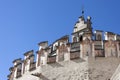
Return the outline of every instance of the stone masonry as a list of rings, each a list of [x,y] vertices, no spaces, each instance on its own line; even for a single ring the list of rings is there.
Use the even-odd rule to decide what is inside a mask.
[[[116,69],[119,70],[119,66],[120,61],[119,56],[120,58],[120,35],[112,32],[105,32],[101,30],[97,30],[93,31],[91,18],[89,15],[86,20],[84,17],[84,11],[82,11],[82,17],[81,15],[76,23],[75,23],[72,34],[72,42],[70,42],[69,37],[69,35],[66,35],[58,39],[51,44],[48,43],[48,41],[45,41],[38,43],[39,48],[36,52],[37,57],[35,58],[34,50],[31,50],[24,53],[24,59],[19,58],[14,60],[13,63],[13,67],[10,67],[10,74],[6,77],[8,77],[8,80],[110,80],[110,79],[114,80],[118,80],[119,76],[118,77],[117,73],[119,74],[120,73],[116,71]]]

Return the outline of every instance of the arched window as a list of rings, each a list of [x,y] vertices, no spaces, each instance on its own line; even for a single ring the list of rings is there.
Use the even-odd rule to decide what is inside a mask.
[[[98,34],[97,38],[98,40],[102,40],[102,38],[100,34]]]
[[[77,37],[74,37],[73,40],[73,42],[77,42]]]

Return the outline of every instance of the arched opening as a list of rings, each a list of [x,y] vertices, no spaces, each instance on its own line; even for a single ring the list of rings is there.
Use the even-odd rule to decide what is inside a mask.
[[[83,40],[83,36],[80,36],[79,41],[82,42]]]
[[[73,40],[73,42],[77,42],[77,37],[74,37]]]

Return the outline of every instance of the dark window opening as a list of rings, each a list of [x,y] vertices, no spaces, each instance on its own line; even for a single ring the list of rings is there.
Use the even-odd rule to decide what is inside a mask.
[[[83,41],[83,37],[81,35],[79,39],[80,42]]]

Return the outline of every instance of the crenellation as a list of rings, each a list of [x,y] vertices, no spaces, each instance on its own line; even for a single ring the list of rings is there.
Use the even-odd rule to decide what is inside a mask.
[[[14,66],[15,66],[21,63],[21,58],[17,58],[19,59],[15,59],[13,62]]]
[[[22,66],[22,62],[21,58],[17,59],[16,59],[14,63],[15,64],[16,62],[16,65],[14,65],[14,78],[18,78],[21,77],[22,73],[21,75]]]
[[[90,58],[103,57],[103,58],[116,57],[116,58],[120,57],[120,35],[112,32],[103,32],[102,30],[98,30],[92,31],[92,23],[90,15],[88,16],[86,21],[83,14],[78,20],[74,27],[74,29],[72,35],[72,42],[69,41],[69,35],[62,36],[62,37],[56,40],[56,41],[49,45],[48,42],[49,41],[45,41],[38,43],[39,47],[38,51],[36,53],[37,56],[35,60],[34,50],[31,50],[24,53],[24,58],[23,60],[20,58],[13,61],[14,66],[9,69],[10,70],[10,74],[8,75],[8,79],[11,80],[19,80],[18,78],[22,77],[24,75],[30,74],[34,72],[41,74],[45,72],[42,72],[43,67],[48,66],[52,64],[55,64],[60,67],[64,67],[64,65],[60,65],[59,63],[64,62],[71,62],[73,59],[73,63],[75,59],[83,59],[83,61],[86,57]],[[88,75],[89,75],[87,71],[83,71],[83,73],[77,73],[81,75],[81,78],[81,79],[85,80],[88,80]],[[72,80],[72,78],[75,79],[71,76],[77,76],[76,78],[77,79],[79,79],[80,78],[79,76],[71,74],[73,75],[69,75],[68,78]],[[36,71],[39,69],[40,69],[40,71]],[[76,65],[78,64],[72,63]],[[104,33],[104,38],[103,36]],[[85,61],[87,62],[86,59]],[[78,66],[77,68],[79,69]],[[46,75],[41,75],[44,76]],[[56,74],[58,74],[57,72]],[[21,78],[20,80],[22,80]]]
[[[39,47],[39,50],[44,49],[47,47],[48,47],[48,41],[45,41],[38,43]]]
[[[118,34],[115,35],[115,40],[120,41],[120,35]]]
[[[28,51],[24,53],[24,59],[31,58],[29,57],[33,56],[33,50],[29,50],[31,51]]]
[[[105,40],[115,40],[115,33],[111,32],[105,32]]]

